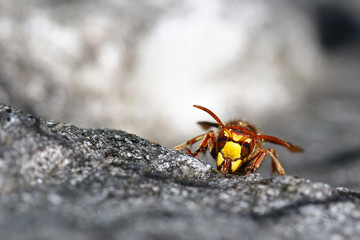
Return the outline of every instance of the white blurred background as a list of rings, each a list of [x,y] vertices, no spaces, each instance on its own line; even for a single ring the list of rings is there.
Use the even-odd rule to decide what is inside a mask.
[[[174,146],[203,132],[195,123],[200,120],[211,120],[209,115],[191,106],[197,104],[210,108],[224,121],[236,118],[245,119],[259,126],[265,134],[272,134],[303,146],[307,151],[302,155],[293,155],[279,149],[280,159],[288,159],[283,165],[290,173],[345,186],[360,187],[359,181],[351,177],[360,166],[360,113],[359,54],[360,4],[356,0],[350,1],[231,0],[207,0],[191,1],[167,0],[161,1],[141,0],[137,1],[123,0],[84,1],[80,0],[0,0],[0,101],[32,114],[53,120],[70,123],[80,127],[121,129],[167,146]]]
[[[223,118],[244,117],[261,122],[265,116],[279,112],[296,110],[306,96],[306,90],[318,81],[323,71],[322,57],[313,27],[305,14],[295,9],[285,1],[221,1],[217,0],[199,1],[100,1],[3,1],[0,21],[3,65],[2,73],[7,83],[21,100],[14,101],[6,88],[1,93],[1,101],[16,104],[46,118],[68,122],[84,127],[103,127],[121,129],[170,145],[185,137],[189,137],[196,129],[195,122],[209,116],[192,108],[192,104],[200,104],[212,109]]]

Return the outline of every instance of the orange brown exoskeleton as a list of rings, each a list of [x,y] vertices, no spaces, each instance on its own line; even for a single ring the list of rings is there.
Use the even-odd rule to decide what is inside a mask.
[[[278,160],[274,149],[270,148],[266,150],[263,147],[263,142],[268,142],[281,145],[285,147],[292,152],[303,152],[302,148],[273,136],[260,134],[256,127],[248,122],[237,120],[226,122],[224,125],[221,120],[210,110],[204,107],[195,104],[194,107],[198,108],[208,113],[215,119],[217,123],[209,122],[198,122],[202,127],[203,129],[207,130],[212,127],[218,127],[218,132],[210,131],[185,142],[173,148],[177,150],[184,149],[188,152],[187,153],[195,157],[199,156],[200,152],[204,152],[208,149],[212,157],[216,159],[216,163],[218,170],[224,173],[233,173],[243,175],[245,175],[256,171],[266,156],[270,155],[272,162],[271,164],[273,172],[277,171],[279,175],[284,175],[285,171]],[[201,143],[193,154],[187,146],[191,147],[192,145],[201,140]]]

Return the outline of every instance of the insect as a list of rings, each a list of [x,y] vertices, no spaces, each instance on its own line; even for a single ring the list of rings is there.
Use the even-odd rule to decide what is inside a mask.
[[[199,156],[200,152],[204,152],[208,149],[211,155],[216,161],[217,168],[220,172],[244,175],[255,172],[259,167],[265,157],[270,156],[271,158],[271,166],[273,172],[277,171],[279,175],[284,175],[285,171],[276,157],[277,155],[274,149],[270,148],[266,150],[263,147],[263,142],[267,142],[284,146],[291,152],[303,152],[302,148],[293,144],[273,136],[265,135],[261,134],[254,125],[244,121],[236,120],[230,121],[223,124],[221,120],[210,110],[204,107],[197,105],[192,105],[206,112],[212,116],[217,122],[212,122],[202,121],[197,123],[205,130],[207,130],[213,127],[218,128],[217,132],[212,131],[202,134],[175,147],[176,150],[185,149],[187,153],[195,157]],[[190,149],[192,145],[201,140],[201,143],[193,154]]]

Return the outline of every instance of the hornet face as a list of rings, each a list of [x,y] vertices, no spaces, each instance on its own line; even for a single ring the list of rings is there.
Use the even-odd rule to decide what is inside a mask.
[[[218,139],[218,147],[217,162],[216,160],[218,170],[225,173],[233,173],[237,171],[242,165],[242,164],[246,162],[254,149],[254,141],[240,130],[236,129],[225,129],[220,132]]]

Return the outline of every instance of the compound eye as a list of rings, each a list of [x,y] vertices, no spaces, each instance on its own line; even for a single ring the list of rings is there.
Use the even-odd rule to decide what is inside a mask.
[[[248,156],[250,154],[251,150],[251,146],[249,142],[245,142],[242,146],[241,151],[241,157],[244,158]]]
[[[227,138],[226,134],[222,133],[222,135],[221,133],[218,139],[218,145],[219,149],[222,149],[228,140],[228,136]]]

